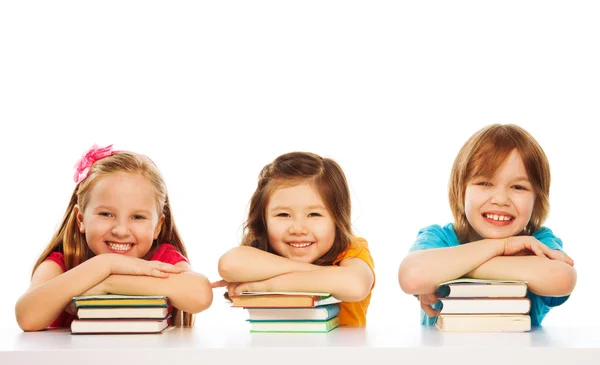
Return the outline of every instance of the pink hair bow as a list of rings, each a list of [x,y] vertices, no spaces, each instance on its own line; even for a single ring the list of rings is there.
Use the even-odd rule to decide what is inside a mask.
[[[119,151],[113,151],[112,144],[108,146],[101,148],[94,144],[90,149],[74,166],[76,170],[74,177],[74,179],[77,184],[84,180],[88,175],[90,169],[95,162],[101,159],[113,155]]]

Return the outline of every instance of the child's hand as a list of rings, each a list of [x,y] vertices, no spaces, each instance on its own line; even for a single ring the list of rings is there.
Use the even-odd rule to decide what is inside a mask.
[[[504,242],[504,251],[503,255],[508,256],[521,256],[528,253],[545,258],[562,261],[572,266],[574,265],[574,261],[570,257],[560,250],[552,250],[538,240],[531,236],[513,236],[508,238]]]
[[[110,260],[110,264],[111,274],[129,275],[150,276],[160,278],[167,278],[171,273],[176,274],[183,273],[185,269],[174,265],[157,261],[148,261],[143,259],[116,254],[107,254],[111,255]]]
[[[420,302],[420,305],[424,312],[430,317],[435,317],[439,315],[439,311],[433,308],[432,305],[436,304],[439,300],[439,293],[435,293],[427,294],[422,294],[417,297]]]
[[[238,296],[243,292],[264,292],[269,291],[267,284],[266,280],[251,282],[237,283],[227,283],[227,290],[229,297],[233,297]]]

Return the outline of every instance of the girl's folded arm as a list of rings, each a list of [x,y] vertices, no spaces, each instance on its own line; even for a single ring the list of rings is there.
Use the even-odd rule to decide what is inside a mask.
[[[248,246],[239,246],[230,250],[221,256],[218,265],[219,274],[225,281],[233,283],[259,281],[271,278],[280,275],[300,271],[310,271],[320,268],[318,266],[307,263],[299,262]]]
[[[265,284],[269,291],[294,291],[325,292],[330,293],[339,300],[346,302],[355,302],[363,300],[370,292],[374,283],[374,275],[371,269],[366,262],[358,258],[347,258],[342,261],[339,266],[319,266],[318,269],[310,271],[301,271],[283,274],[267,280]]]
[[[159,278],[147,276],[123,275],[111,275],[98,285],[102,292],[115,294],[138,295],[160,295],[167,296],[174,307],[180,310],[190,313],[197,313],[206,309],[212,304],[213,294],[209,280],[201,274],[192,271],[190,266],[187,262],[183,261],[176,264],[175,266],[184,268],[187,270],[178,274],[171,274],[165,278]]]
[[[408,294],[427,294],[435,292],[440,283],[461,277],[491,259],[504,253],[504,239],[485,239],[453,247],[449,247],[415,251],[406,256],[399,267],[398,278],[402,290]]]
[[[21,329],[25,331],[35,331],[44,329],[61,314],[67,305],[71,302],[73,297],[77,296],[103,281],[110,273],[110,266],[102,256],[97,256],[64,273],[58,264],[49,260],[42,263],[35,271],[29,288],[18,300],[15,307],[16,320]]]
[[[565,296],[570,294],[574,289],[577,279],[576,271],[574,267],[562,261],[535,256],[500,256],[491,259],[468,273],[467,276],[475,278],[490,279],[517,280],[526,281],[530,291],[541,296]]]

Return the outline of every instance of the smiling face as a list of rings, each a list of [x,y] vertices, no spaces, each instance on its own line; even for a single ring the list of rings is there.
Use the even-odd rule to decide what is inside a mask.
[[[523,231],[531,218],[536,196],[519,152],[514,148],[507,158],[496,170],[492,176],[476,176],[468,183],[465,193],[465,214],[468,222],[477,236],[470,239],[473,240],[487,238],[504,238],[517,235]]]
[[[313,185],[309,183],[303,183],[298,185],[282,187],[274,191],[271,196],[265,212],[269,244],[278,255],[297,261],[311,263],[325,255],[333,247],[335,236],[336,226],[321,197]]]
[[[78,206],[74,207],[80,232],[84,233],[88,246],[94,254],[115,253],[141,258],[151,249],[153,241],[158,235],[165,215],[159,215],[154,189],[151,183],[141,175],[136,173],[119,172],[99,178],[89,193],[90,198],[82,212]]]

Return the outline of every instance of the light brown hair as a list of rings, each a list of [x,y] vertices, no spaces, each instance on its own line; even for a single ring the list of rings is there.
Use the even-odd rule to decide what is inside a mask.
[[[519,126],[511,124],[494,124],[485,127],[478,131],[468,139],[459,152],[453,165],[449,183],[449,202],[455,220],[454,226],[459,242],[464,243],[473,235],[473,228],[469,225],[465,213],[465,193],[468,183],[478,176],[492,176],[496,170],[506,159],[514,149],[518,151],[523,161],[528,178],[533,187],[535,195],[535,201],[531,218],[527,225],[522,233],[529,235],[541,227],[549,212],[549,194],[551,178],[548,160],[543,150],[533,136]]]
[[[348,250],[351,242],[354,238],[351,225],[351,207],[350,194],[346,178],[341,168],[333,159],[323,158],[317,154],[305,152],[291,152],[280,156],[263,168],[258,177],[258,185],[250,200],[248,218],[244,227],[244,233],[241,245],[254,247],[268,252],[275,253],[269,243],[266,220],[266,210],[271,196],[278,188],[305,183],[309,183],[315,186],[325,204],[326,208],[331,215],[336,228],[334,243],[329,251],[313,263],[317,265],[332,265],[335,259],[342,253]]]
[[[80,211],[84,211],[90,199],[90,192],[99,180],[104,177],[118,172],[137,173],[146,178],[154,187],[159,218],[163,213],[165,217],[159,235],[152,245],[151,251],[163,243],[170,243],[187,259],[187,251],[176,226],[171,212],[166,185],[158,169],[151,160],[144,156],[129,152],[122,151],[96,161],[91,167],[88,176],[75,187],[60,225],[34,266],[32,275],[40,264],[53,252],[60,252],[64,255],[65,269],[69,270],[94,256],[93,252],[88,247],[85,236],[79,229],[74,211],[75,204],[79,206]],[[175,310],[173,316],[176,325],[190,326],[192,322],[192,314]]]

